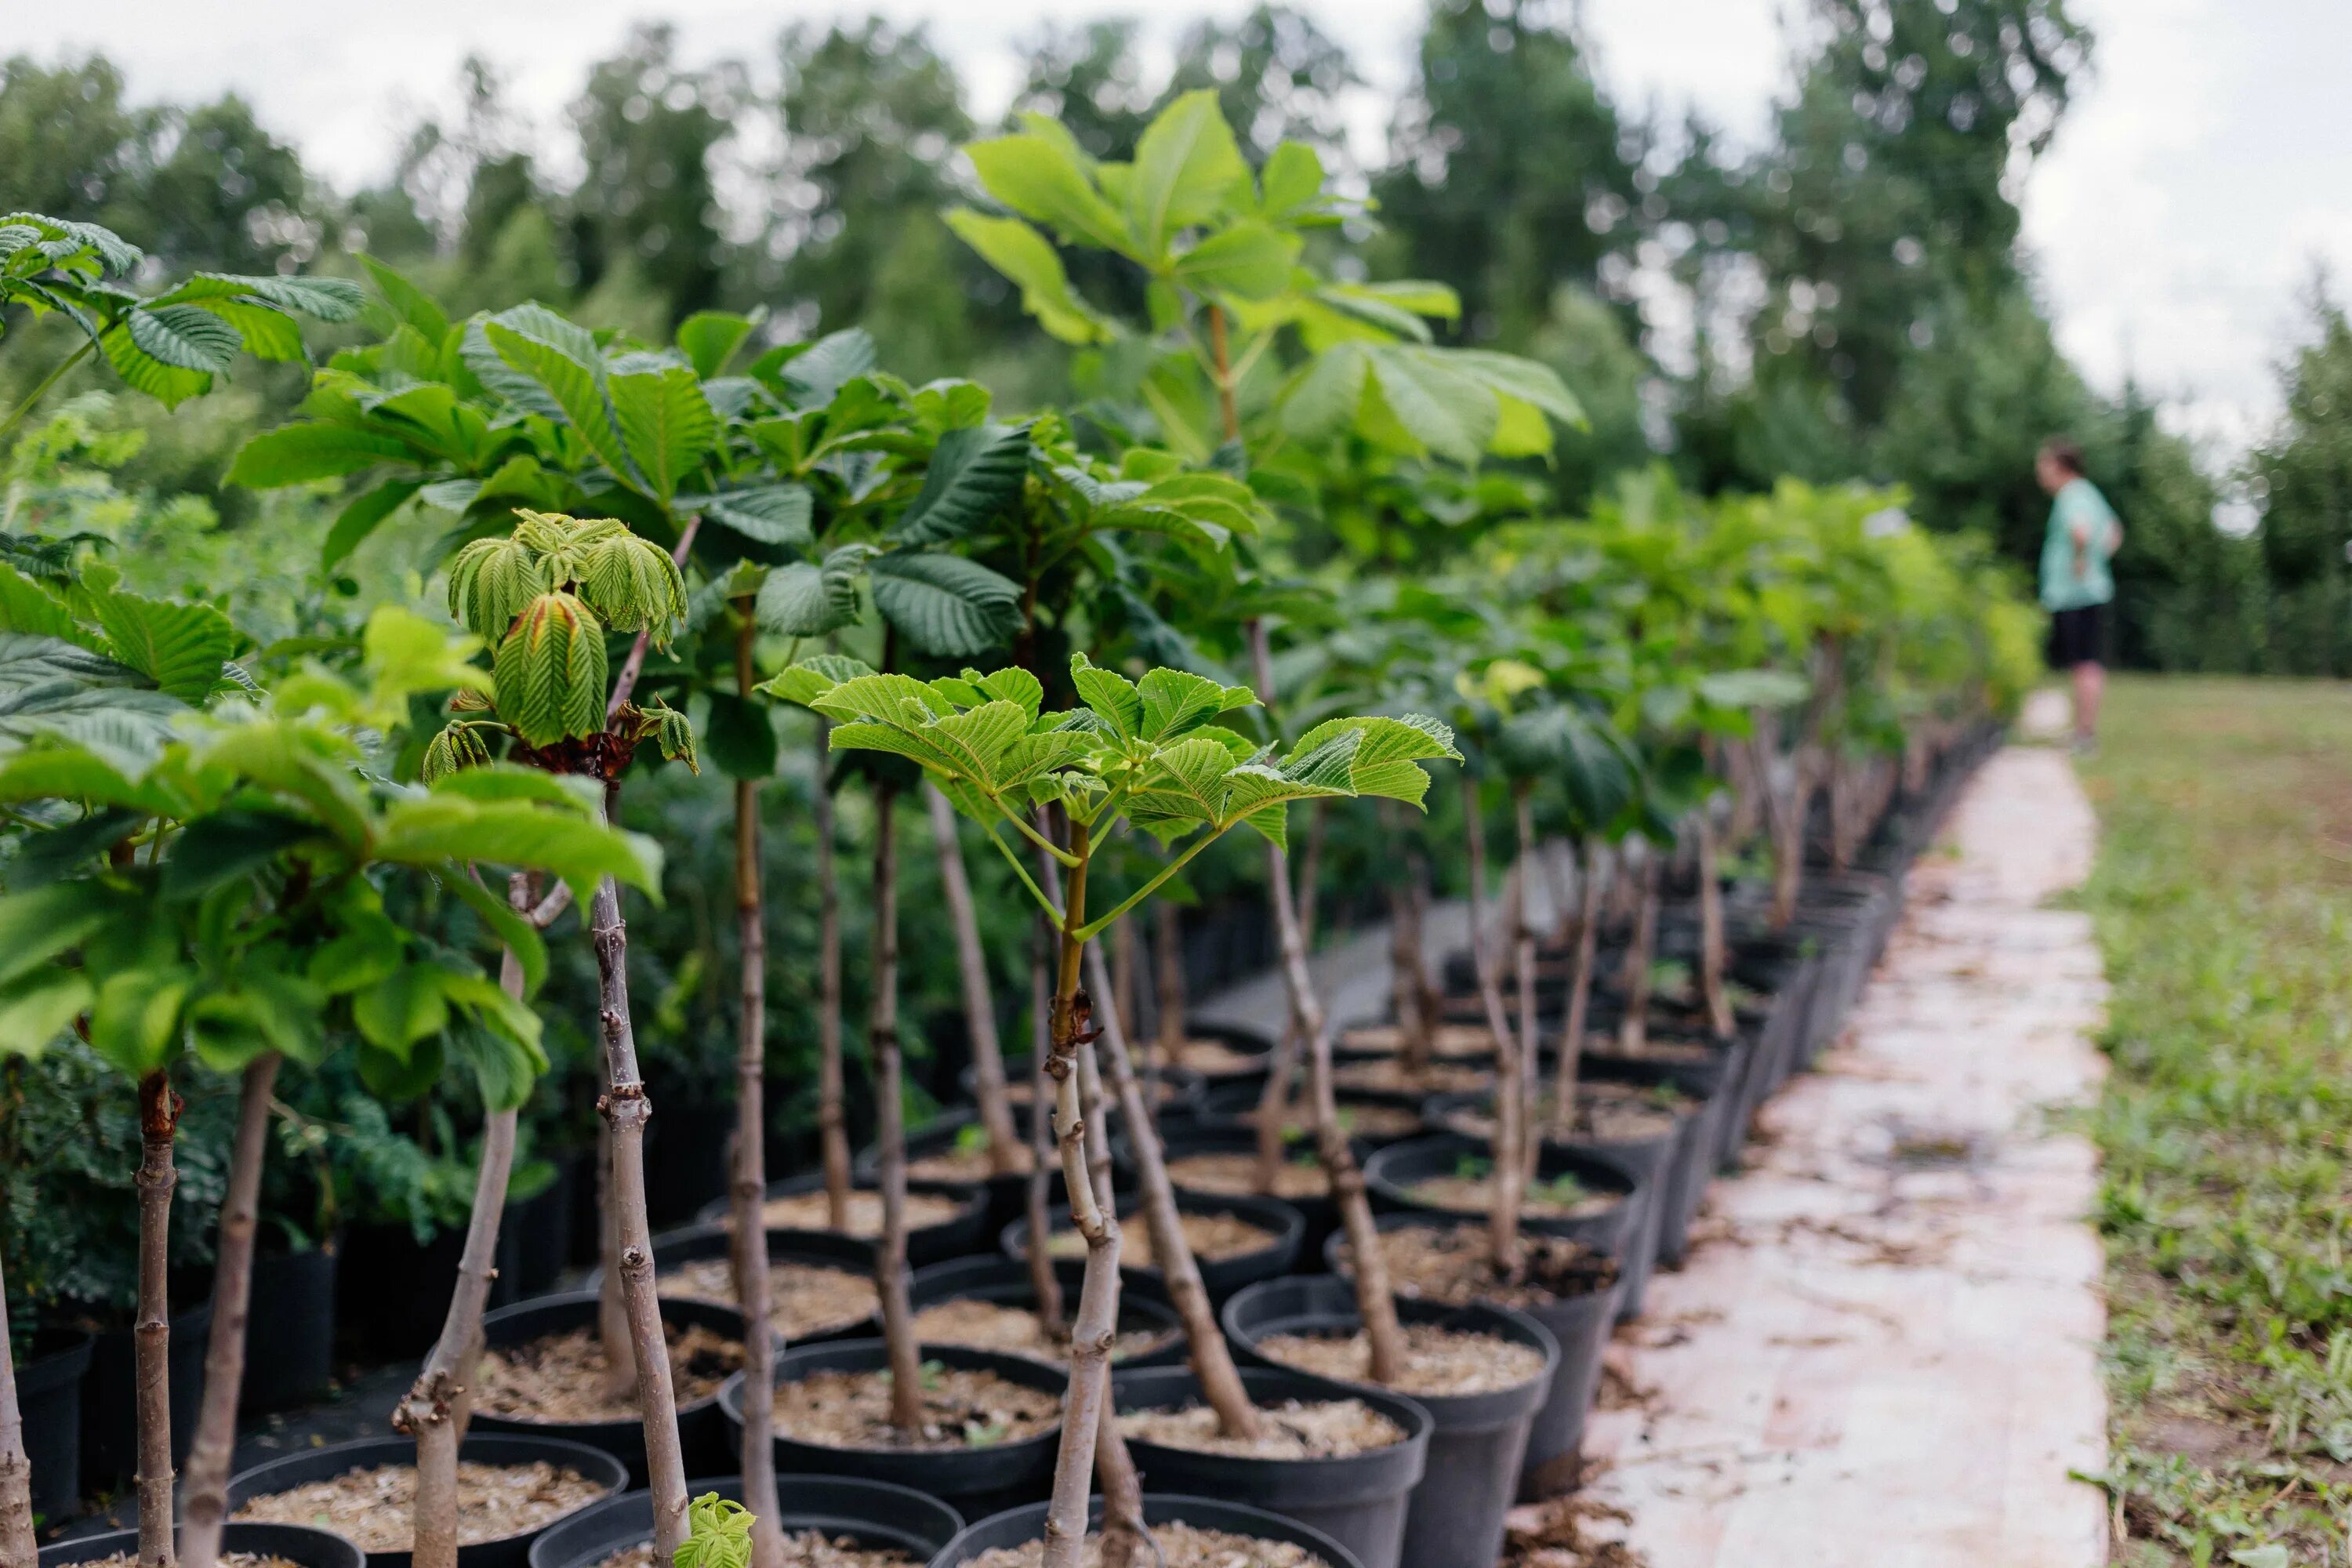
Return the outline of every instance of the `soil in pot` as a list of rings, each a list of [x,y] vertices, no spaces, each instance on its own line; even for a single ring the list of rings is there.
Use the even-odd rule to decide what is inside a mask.
[[[1654,1088],[1588,1080],[1579,1085],[1568,1135],[1571,1141],[1613,1143],[1643,1142],[1671,1135],[1680,1114],[1698,1105],[1663,1083]],[[1496,1131],[1489,1096],[1481,1095],[1471,1101],[1433,1105],[1431,1121],[1449,1131],[1477,1139],[1490,1139]],[[1533,1124],[1549,1139],[1558,1136],[1552,1115],[1552,1097],[1548,1090],[1532,1109]]]
[[[1341,1129],[1352,1138],[1381,1144],[1419,1135],[1425,1128],[1421,1113],[1411,1104],[1384,1102],[1371,1100],[1349,1100],[1342,1095],[1339,1108]],[[1257,1106],[1255,1101],[1233,1112],[1228,1120],[1234,1124],[1254,1130],[1257,1123]]]
[[[882,1228],[881,1196],[877,1191],[860,1188],[849,1193],[845,1206],[845,1225],[836,1228],[831,1225],[828,1199],[822,1190],[768,1197],[763,1205],[764,1224],[769,1227],[835,1232],[863,1239],[878,1238]],[[957,1218],[965,1209],[965,1202],[940,1193],[909,1192],[906,1198],[905,1223],[909,1231],[946,1224]]]
[[[1170,1156],[1165,1164],[1174,1187],[1223,1195],[1270,1195],[1288,1200],[1326,1198],[1329,1191],[1328,1178],[1311,1148],[1295,1148],[1276,1165],[1271,1192],[1258,1184],[1259,1164],[1255,1153],[1209,1152]]]
[[[1482,1332],[1459,1331],[1433,1322],[1402,1323],[1405,1359],[1397,1377],[1385,1386],[1412,1396],[1450,1396],[1494,1392],[1525,1384],[1545,1372],[1546,1356],[1533,1346]],[[1370,1339],[1360,1331],[1348,1335],[1284,1333],[1259,1339],[1254,1347],[1267,1359],[1299,1371],[1339,1381],[1359,1383],[1370,1382]]]
[[[1393,1057],[1383,1056],[1375,1059],[1347,1062],[1335,1067],[1332,1079],[1337,1089],[1422,1095],[1469,1091],[1484,1087],[1492,1075],[1487,1068],[1457,1062],[1433,1061],[1415,1070]]]
[[[608,1391],[605,1352],[598,1331],[589,1325],[544,1335],[521,1344],[486,1350],[481,1360],[474,1406],[486,1414],[510,1420],[580,1424],[635,1419],[641,1412],[633,1392],[616,1398]],[[710,1398],[744,1361],[743,1346],[700,1323],[682,1327],[667,1321],[662,1324],[669,1353],[676,1400],[682,1405]]]
[[[1350,1457],[1393,1446],[1406,1439],[1404,1427],[1358,1398],[1345,1397],[1313,1401],[1291,1399],[1259,1406],[1267,1429],[1257,1439],[1224,1435],[1215,1410],[1204,1405],[1124,1413],[1118,1417],[1120,1432],[1127,1438],[1193,1452],[1256,1459],[1297,1460]]]
[[[371,1552],[404,1552],[411,1550],[415,1475],[414,1465],[383,1465],[352,1469],[281,1491],[249,1498],[235,1510],[236,1520],[302,1524],[332,1531]],[[534,1531],[608,1493],[607,1482],[545,1460],[517,1464],[486,1464],[461,1460],[457,1468],[458,1539],[460,1545],[500,1540]]]
[[[890,1419],[891,1388],[886,1371],[816,1371],[777,1385],[772,1405],[777,1428],[800,1442],[824,1447],[907,1451],[960,1451],[1023,1440],[1052,1429],[1061,1419],[1061,1400],[1055,1393],[1013,1382],[985,1369],[947,1365],[929,1359],[923,1363],[922,1426],[914,1432],[900,1430]]]
[[[1592,1191],[1568,1173],[1526,1184],[1520,1207],[1523,1215],[1548,1218],[1574,1218],[1602,1215],[1625,1200],[1622,1193]],[[1412,1202],[1444,1210],[1483,1212],[1493,1205],[1491,1164],[1481,1161],[1466,1161],[1453,1173],[1423,1179],[1402,1189]]]
[[[1150,1534],[1159,1552],[1156,1560],[1148,1549],[1138,1554],[1141,1561],[1163,1563],[1170,1568],[1331,1568],[1323,1558],[1299,1544],[1174,1522],[1150,1524]],[[1034,1568],[1043,1558],[1043,1541],[1021,1546],[998,1548],[964,1560],[957,1568]],[[1098,1568],[1102,1559],[1099,1539],[1091,1535],[1082,1545],[1081,1568]]]
[[[1021,1355],[1058,1366],[1067,1364],[1070,1340],[1066,1330],[1050,1332],[1034,1309],[975,1297],[959,1297],[922,1308],[914,1314],[911,1326],[919,1342],[957,1344]],[[1152,1353],[1167,1345],[1181,1331],[1157,1322],[1120,1330],[1111,1344],[1110,1360],[1115,1364]]]
[[[1186,1212],[1180,1215],[1180,1228],[1197,1260],[1214,1261],[1243,1256],[1273,1246],[1278,1239],[1276,1234],[1232,1214]],[[1121,1219],[1121,1265],[1129,1268],[1156,1267],[1147,1222],[1140,1214],[1131,1214]],[[1053,1233],[1048,1244],[1049,1255],[1063,1258],[1084,1258],[1087,1250],[1084,1237],[1074,1229],[1061,1228]]]
[[[770,1268],[771,1322],[790,1344],[869,1320],[878,1309],[878,1292],[871,1275],[796,1261],[772,1261]],[[722,1256],[694,1259],[662,1271],[657,1278],[657,1292],[666,1299],[708,1301],[735,1307],[734,1270],[730,1259]]]
[[[365,1556],[355,1544],[335,1534],[310,1527],[260,1523],[230,1523],[224,1528],[218,1562],[226,1568],[364,1568]],[[38,1568],[134,1568],[138,1562],[138,1531],[131,1529],[79,1537],[40,1548],[37,1556]]]
[[[925,1568],[921,1559],[892,1548],[870,1548],[860,1545],[852,1536],[829,1534],[816,1530],[787,1530],[782,1536],[782,1568]],[[647,1542],[618,1552],[604,1560],[596,1568],[660,1568],[660,1561],[654,1544]]]
[[[1440,1058],[1491,1056],[1495,1049],[1495,1037],[1485,1024],[1444,1023],[1433,1029],[1430,1043],[1432,1055]],[[1388,1023],[1349,1027],[1342,1033],[1339,1044],[1344,1050],[1396,1054],[1405,1049],[1406,1034],[1401,1024]]]
[[[1493,1269],[1485,1226],[1440,1223],[1384,1226],[1381,1235],[1382,1257],[1397,1294],[1456,1306],[1484,1301],[1524,1309],[1560,1299],[1591,1296],[1612,1289],[1619,1269],[1614,1259],[1570,1238],[1530,1234],[1521,1236],[1522,1269],[1517,1280],[1502,1279]],[[1334,1245],[1334,1261],[1342,1271],[1351,1272],[1349,1249],[1343,1235]]]
[[[1264,1047],[1255,1050],[1239,1047],[1225,1039],[1211,1037],[1188,1037],[1174,1055],[1173,1064],[1182,1070],[1211,1079],[1265,1072],[1269,1063],[1269,1050]]]

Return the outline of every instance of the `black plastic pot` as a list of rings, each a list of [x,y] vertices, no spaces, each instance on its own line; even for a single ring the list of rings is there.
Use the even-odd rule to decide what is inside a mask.
[[[631,1486],[646,1484],[646,1464],[642,1417],[635,1415],[605,1421],[541,1421],[492,1414],[477,1406],[472,1418],[475,1430],[546,1437],[586,1445],[614,1456],[626,1467]],[[525,1344],[545,1336],[598,1325],[600,1297],[595,1291],[583,1291],[519,1303],[487,1314],[483,1321],[484,1344],[493,1350]],[[689,1474],[725,1469],[730,1433],[715,1391],[700,1398],[677,1404],[677,1424],[683,1460]],[[664,1322],[680,1331],[700,1325],[740,1345],[746,1331],[742,1316],[731,1308],[691,1300],[664,1299],[660,1303]]]
[[[774,1515],[783,1532],[818,1530],[829,1538],[847,1537],[862,1549],[901,1552],[917,1563],[927,1563],[964,1527],[962,1516],[943,1503],[907,1488],[868,1480],[830,1476],[777,1478]],[[636,1490],[599,1501],[550,1528],[530,1544],[528,1568],[596,1568],[612,1555],[649,1542],[654,1535],[650,1492]],[[740,1476],[689,1480],[688,1495],[695,1499],[712,1492],[735,1502],[744,1499]]]
[[[1550,1390],[1559,1358],[1559,1342],[1539,1322],[1523,1312],[1486,1304],[1456,1307],[1410,1300],[1396,1303],[1401,1321],[1486,1334],[1534,1348],[1544,1357],[1541,1371],[1524,1384],[1496,1391],[1458,1395],[1411,1394],[1433,1417],[1424,1479],[1412,1494],[1403,1535],[1402,1562],[1413,1568],[1491,1568],[1498,1557],[1533,1418]],[[1327,1277],[1263,1281],[1235,1295],[1220,1314],[1226,1333],[1250,1360],[1267,1368],[1282,1365],[1256,1351],[1264,1338],[1286,1333],[1345,1336],[1362,1326],[1353,1287],[1348,1280]],[[1384,1392],[1376,1385],[1362,1384],[1363,1393]]]
[[[1155,1111],[1156,1117],[1184,1117],[1192,1113],[1205,1087],[1201,1074],[1181,1068],[1163,1069],[1159,1075],[1165,1087],[1165,1097]],[[1034,1075],[1029,1056],[1024,1054],[1008,1058],[1004,1063],[1008,1084],[1028,1086]],[[959,1076],[959,1083],[966,1098],[972,1097],[975,1089],[972,1070],[969,1066]],[[1106,1098],[1110,1094],[1108,1075],[1104,1078]],[[1013,1108],[1017,1113],[1024,1108],[1017,1102]]]
[[[1534,1233],[1567,1237],[1622,1260],[1642,1215],[1641,1186],[1619,1163],[1600,1155],[1548,1144],[1537,1153],[1537,1180],[1549,1182],[1565,1174],[1591,1191],[1616,1198],[1607,1208],[1590,1215],[1559,1215],[1523,1213],[1521,1229]],[[1412,1196],[1412,1189],[1421,1182],[1453,1174],[1465,1159],[1492,1159],[1487,1141],[1439,1133],[1381,1150],[1365,1163],[1365,1178],[1376,1206],[1390,1210],[1441,1213],[1460,1220],[1484,1221],[1483,1211],[1444,1208]]]
[[[98,1489],[131,1478],[137,1468],[136,1391],[132,1330],[126,1327],[98,1333],[91,1344],[89,1369],[82,1382],[80,1481],[85,1488]],[[202,1300],[168,1319],[167,1373],[174,1467],[184,1464],[202,1391],[203,1367],[213,1313],[208,1288]]]
[[[224,1527],[221,1551],[283,1560],[299,1568],[364,1568],[367,1559],[357,1546],[341,1536],[324,1530],[289,1524],[230,1521]],[[132,1528],[61,1542],[40,1549],[37,1568],[68,1568],[76,1564],[100,1562],[121,1553],[137,1557],[140,1533]]]
[[[544,1189],[527,1199],[509,1203],[503,1211],[499,1238],[497,1293],[492,1305],[502,1305],[548,1292],[555,1284],[569,1261],[575,1195],[580,1185],[573,1169],[589,1162],[575,1152],[558,1161],[554,1178]]]
[[[1640,1316],[1648,1280],[1658,1255],[1665,1212],[1665,1192],[1672,1172],[1674,1152],[1684,1140],[1688,1116],[1675,1115],[1666,1128],[1648,1137],[1609,1140],[1591,1139],[1558,1140],[1546,1135],[1544,1147],[1592,1155],[1622,1168],[1635,1179],[1637,1213],[1629,1226],[1621,1261],[1623,1271],[1618,1307],[1621,1321]],[[1491,1121],[1493,1096],[1484,1091],[1475,1094],[1433,1096],[1424,1105],[1424,1115],[1433,1126],[1452,1126],[1452,1118],[1465,1113]]]
[[[411,1438],[392,1436],[366,1439],[299,1452],[268,1461],[231,1478],[226,1500],[232,1513],[248,1500],[353,1470],[415,1464],[415,1445]],[[477,1433],[468,1435],[459,1448],[460,1462],[520,1466],[542,1461],[574,1470],[618,1493],[626,1485],[625,1467],[613,1455],[589,1446],[544,1436]],[[523,1568],[531,1542],[559,1520],[535,1529],[488,1541],[459,1545],[457,1568]],[[410,1551],[366,1552],[366,1568],[411,1568]]]
[[[1197,1076],[1202,1083],[1204,1095],[1221,1089],[1242,1090],[1262,1089],[1269,1072],[1274,1042],[1260,1031],[1238,1026],[1188,1021],[1185,1032],[1189,1040],[1220,1042],[1237,1053],[1244,1053],[1257,1059],[1249,1064],[1234,1063],[1215,1071],[1189,1067],[1179,1069]],[[1185,1109],[1197,1110],[1197,1101]]]
[[[1559,1349],[1549,1392],[1534,1415],[1518,1481],[1518,1497],[1524,1502],[1564,1494],[1580,1484],[1582,1431],[1599,1388],[1602,1356],[1615,1316],[1616,1287],[1613,1281],[1601,1288],[1579,1293],[1559,1295],[1515,1308],[1539,1323],[1552,1335]],[[1382,1232],[1410,1226],[1475,1227],[1474,1224],[1425,1212],[1382,1215],[1376,1223]],[[1327,1253],[1335,1273],[1344,1274],[1344,1235],[1333,1237]]]
[[[978,1110],[968,1107],[950,1110],[907,1131],[907,1151],[909,1163],[950,1154],[980,1123]],[[991,1235],[1022,1212],[1026,1197],[1027,1175],[1025,1171],[1001,1175],[988,1175],[973,1182],[986,1190],[988,1203],[983,1235]],[[879,1182],[879,1149],[870,1145],[855,1155],[852,1176],[859,1185],[873,1186]],[[1028,1127],[1028,1108],[1015,1105],[1013,1109],[1016,1126],[1025,1136]]]
[[[1696,1103],[1696,1109],[1678,1119],[1675,1141],[1667,1157],[1658,1199],[1661,1219],[1657,1238],[1656,1264],[1678,1268],[1686,1255],[1688,1232],[1714,1168],[1714,1153],[1729,1101],[1725,1096],[1703,1093],[1698,1077],[1670,1066],[1617,1058],[1589,1064],[1591,1078],[1644,1088],[1664,1086]]]
[[[1345,1120],[1351,1108],[1408,1111],[1415,1120],[1411,1131],[1392,1132],[1367,1131],[1360,1124],[1351,1134],[1356,1148],[1365,1152],[1423,1135],[1426,1130],[1418,1123],[1421,1095],[1399,1091],[1341,1089],[1334,1096]],[[1219,1084],[1212,1087],[1203,1097],[1194,1124],[1203,1127],[1238,1127],[1254,1132],[1254,1117],[1264,1085]]]
[[[240,1394],[240,1410],[247,1415],[282,1410],[306,1404],[322,1393],[331,1382],[340,1244],[333,1238],[300,1252],[263,1252],[254,1258],[247,1342],[257,1352],[247,1355]]]
[[[909,1286],[909,1306],[914,1312],[944,1301],[972,1299],[1033,1310],[1036,1299],[1025,1261],[992,1256],[963,1258],[932,1266],[914,1274]],[[1146,1352],[1119,1361],[1118,1365],[1143,1367],[1181,1364],[1187,1355],[1180,1317],[1160,1287],[1142,1279],[1125,1279],[1119,1293],[1119,1331],[1153,1333],[1158,1342]],[[1063,1289],[1066,1309],[1075,1310],[1083,1276],[1082,1262],[1056,1259],[1055,1275]]]
[[[1058,1423],[1032,1436],[983,1447],[940,1450],[844,1448],[803,1442],[779,1427],[772,1441],[779,1475],[846,1476],[910,1487],[971,1518],[1043,1498],[1050,1487],[1060,1429]],[[922,1358],[952,1368],[984,1370],[1013,1383],[1062,1395],[1068,1381],[1063,1370],[1021,1357],[960,1346],[926,1344],[919,1348]],[[777,1358],[776,1377],[782,1384],[822,1372],[877,1373],[887,1368],[887,1349],[879,1339],[872,1339],[793,1348]],[[739,1447],[746,1390],[740,1373],[722,1388],[719,1400]]]
[[[1433,1418],[1419,1403],[1393,1394],[1336,1383],[1281,1368],[1244,1368],[1240,1374],[1248,1397],[1260,1406],[1292,1400],[1360,1399],[1403,1428],[1406,1438],[1389,1447],[1352,1456],[1308,1459],[1265,1459],[1177,1448],[1130,1437],[1128,1443],[1139,1470],[1172,1492],[1242,1502],[1318,1530],[1346,1547],[1367,1568],[1400,1568],[1409,1499],[1424,1476]],[[1202,1403],[1199,1385],[1190,1368],[1165,1368],[1113,1373],[1113,1407],[1119,1413],[1186,1407]]]
[[[652,1097],[656,1111],[646,1126],[644,1158],[647,1214],[653,1226],[668,1226],[685,1222],[715,1197],[724,1197],[730,1179],[730,1155],[738,1116],[732,1100],[698,1102],[679,1094],[662,1094],[657,1084]]]
[[[1288,1272],[1298,1257],[1306,1221],[1297,1206],[1272,1198],[1214,1196],[1179,1192],[1175,1198],[1180,1214],[1231,1215],[1272,1234],[1273,1240],[1259,1248],[1223,1259],[1195,1258],[1203,1284],[1213,1304],[1219,1303],[1245,1285]],[[1028,1226],[1025,1217],[1005,1227],[1001,1236],[1001,1249],[1005,1257],[1019,1260],[1026,1258]],[[1123,1261],[1122,1279],[1148,1282],[1164,1291],[1164,1281],[1158,1268]],[[1060,1208],[1052,1216],[1055,1232],[1067,1231],[1072,1225],[1066,1208]],[[1119,1214],[1122,1219],[1138,1212],[1139,1200],[1131,1196],[1120,1202]]]
[[[982,1187],[962,1184],[909,1182],[908,1192],[944,1195],[958,1202],[957,1213],[930,1226],[909,1226],[907,1237],[908,1267],[918,1268],[984,1250],[989,1231],[990,1196]],[[811,1172],[769,1184],[768,1198],[794,1196],[823,1190],[823,1173]],[[706,1205],[698,1217],[702,1225],[722,1225],[730,1220],[730,1201],[723,1196]],[[875,1240],[861,1240],[870,1255]]]
[[[1332,1568],[1370,1568],[1342,1543],[1318,1530],[1264,1510],[1219,1500],[1148,1491],[1141,1500],[1146,1527],[1177,1523],[1304,1547]],[[930,1561],[927,1568],[958,1568],[992,1551],[1040,1542],[1049,1506],[1042,1503],[1004,1511],[970,1525]],[[1090,1529],[1100,1525],[1101,1507],[1098,1497],[1090,1505]]]
[[[51,1345],[36,1341],[39,1352],[16,1372],[16,1392],[31,1472],[32,1507],[37,1516],[52,1519],[76,1511],[80,1499],[81,1431],[84,1380],[92,1358],[92,1336],[78,1332]]]
[[[1230,1194],[1187,1184],[1181,1173],[1172,1169],[1177,1162],[1189,1156],[1207,1154],[1240,1154],[1255,1159],[1258,1149],[1255,1128],[1230,1123],[1202,1123],[1189,1126],[1171,1125],[1162,1134],[1163,1153],[1171,1167],[1171,1180],[1178,1193],[1207,1197],[1250,1196],[1255,1194]],[[1278,1200],[1297,1210],[1305,1222],[1298,1256],[1310,1268],[1320,1257],[1323,1242],[1339,1224],[1338,1204],[1327,1192],[1314,1196],[1284,1196]],[[1315,1159],[1312,1139],[1300,1134],[1286,1141],[1285,1159]],[[1360,1165],[1371,1151],[1359,1142],[1353,1149]],[[1132,1160],[1123,1139],[1117,1152],[1124,1164]]]
[[[772,1228],[766,1234],[770,1264],[793,1262],[871,1278],[876,1270],[872,1244],[829,1232]],[[657,1276],[688,1262],[731,1256],[731,1232],[725,1225],[709,1224],[685,1227],[654,1237],[652,1248]],[[876,1314],[869,1315],[810,1332],[806,1331],[785,1336],[793,1344],[817,1343],[867,1336],[878,1331]],[[602,1268],[591,1268],[583,1279],[583,1289],[593,1291],[601,1286]],[[734,1310],[732,1298],[716,1304]],[[665,1300],[691,1300],[698,1298],[665,1296]]]

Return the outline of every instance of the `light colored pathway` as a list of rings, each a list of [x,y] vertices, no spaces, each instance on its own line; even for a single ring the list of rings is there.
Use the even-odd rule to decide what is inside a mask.
[[[1596,1415],[1588,1447],[1609,1466],[1588,1495],[1629,1515],[1625,1539],[1656,1568],[2087,1568],[2105,1560],[2101,1494],[2067,1476],[2105,1466],[2105,1398],[2096,1357],[2104,1324],[2099,1244],[2086,1222],[2096,1182],[2093,1153],[2083,1138],[2052,1129],[2045,1109],[2094,1095],[2102,1062],[2087,1041],[2102,1013],[2105,987],[2086,918],[2041,906],[2087,873],[2095,824],[2068,763],[2058,751],[2011,748],[1986,763],[1944,830],[1957,852],[1927,855],[1912,872],[1910,911],[1838,1045],[1769,1104],[1745,1174],[1716,1183],[1688,1267],[1653,1282],[1645,1316],[1611,1349],[1620,1402]]]

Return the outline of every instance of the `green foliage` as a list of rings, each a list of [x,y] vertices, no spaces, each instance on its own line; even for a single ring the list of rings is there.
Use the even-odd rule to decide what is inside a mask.
[[[752,1511],[711,1491],[697,1498],[688,1506],[688,1535],[673,1554],[674,1568],[749,1568],[752,1552],[751,1531],[756,1517]]]

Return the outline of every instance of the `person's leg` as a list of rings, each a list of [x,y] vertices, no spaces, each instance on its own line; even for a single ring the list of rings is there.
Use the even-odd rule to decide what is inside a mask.
[[[2084,659],[2074,665],[2072,671],[2074,700],[2074,735],[2078,743],[2087,744],[2095,740],[2098,714],[2104,690],[2104,667],[2094,659]]]

